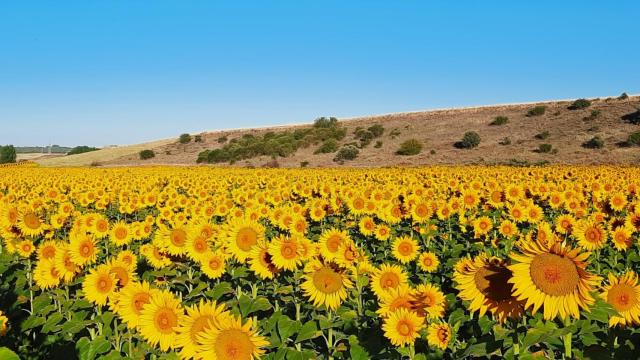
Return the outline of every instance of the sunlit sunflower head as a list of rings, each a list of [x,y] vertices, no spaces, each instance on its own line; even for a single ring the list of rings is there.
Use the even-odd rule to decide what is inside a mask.
[[[115,275],[111,273],[109,267],[105,265],[101,265],[96,268],[90,270],[88,275],[86,275],[82,285],[84,295],[87,300],[97,305],[106,305],[108,300],[112,298],[117,288],[117,281]]]
[[[620,251],[624,251],[628,250],[631,246],[633,242],[633,229],[627,226],[621,226],[612,231],[612,240],[616,249]]]
[[[640,324],[640,286],[638,283],[638,276],[634,271],[629,271],[618,277],[609,272],[608,277],[609,283],[603,287],[601,297],[615,309],[619,315],[611,315],[609,319],[609,327],[620,326],[636,326]]]
[[[474,230],[475,236],[478,238],[485,235],[489,233],[493,227],[493,225],[491,219],[486,216],[482,216],[482,217],[477,218],[472,222]]]
[[[20,231],[23,235],[28,236],[36,237],[42,234],[45,230],[46,226],[43,222],[40,216],[30,209],[25,210],[20,212],[17,221],[17,226]]]
[[[132,231],[129,225],[122,221],[118,221],[111,226],[110,235],[109,239],[113,243],[118,246],[123,246],[128,244],[132,241],[133,237],[132,235]]]
[[[268,246],[268,251],[271,256],[271,260],[278,269],[292,271],[296,269],[302,260],[302,247],[296,237],[291,237],[283,235],[279,235],[272,239]]]
[[[56,254],[56,252],[60,245],[55,241],[49,240],[40,244],[37,249],[37,256],[39,260],[44,259],[54,261]]]
[[[418,255],[419,250],[419,246],[417,240],[411,237],[407,236],[403,236],[396,238],[393,242],[392,249],[392,253],[395,258],[404,264],[408,263],[414,260]]]
[[[192,231],[189,235],[186,245],[187,252],[186,253],[188,257],[195,261],[197,261],[211,251],[211,247],[207,239],[201,233]]]
[[[385,294],[401,286],[406,286],[408,283],[408,277],[406,272],[398,265],[382,264],[373,274],[370,284],[372,290],[379,299]]]
[[[160,294],[160,290],[154,289],[151,288],[149,283],[144,281],[140,283],[134,282],[130,283],[119,292],[115,308],[115,312],[126,322],[129,328],[135,328],[138,324],[144,306],[151,302],[151,298]]]
[[[352,240],[349,240],[342,243],[339,248],[336,256],[334,260],[337,264],[344,268],[351,268],[357,265],[358,261],[362,258],[362,252]]]
[[[351,239],[346,231],[333,228],[324,231],[321,235],[319,241],[320,253],[325,259],[330,260],[334,259],[337,255],[340,245],[344,242]]]
[[[5,227],[11,227],[17,223],[20,216],[20,212],[17,207],[8,205],[0,207],[0,226]]]
[[[147,342],[152,346],[159,346],[160,350],[167,351],[174,348],[177,335],[177,330],[182,322],[184,315],[184,311],[178,298],[168,291],[161,291],[150,298],[150,302],[144,305],[139,318],[138,325],[138,331]]]
[[[604,227],[601,223],[591,220],[583,220],[577,224],[573,233],[577,240],[579,246],[586,250],[590,251],[602,248],[605,244],[607,240],[607,233]]]
[[[251,270],[258,276],[263,279],[273,279],[276,273],[280,271],[273,262],[268,250],[268,245],[265,241],[261,241],[254,247],[248,261]]]
[[[236,316],[231,315],[226,318],[225,321],[221,321],[218,327],[209,327],[202,331],[197,336],[199,345],[197,350],[196,359],[224,360],[243,359],[249,360],[258,359],[265,353],[264,349],[269,343],[266,338],[262,336],[254,329],[252,320],[248,319],[243,325],[241,318]]]
[[[136,274],[131,266],[123,261],[111,258],[106,265],[109,270],[109,272],[115,276],[117,289],[125,287],[131,282],[136,280]]]
[[[49,289],[57,286],[60,284],[62,277],[60,273],[57,269],[54,261],[50,259],[42,259],[37,262],[35,269],[34,268],[33,272],[34,279],[37,285],[43,289]]]
[[[69,250],[69,245],[65,243],[59,243],[54,260],[55,266],[61,277],[64,282],[70,282],[81,269],[72,261],[71,253]]]
[[[169,254],[177,256],[187,254],[188,227],[184,225],[179,226],[161,226],[156,234],[159,243],[163,245],[163,246]]]
[[[418,259],[418,264],[419,268],[426,272],[431,273],[436,271],[440,263],[440,262],[435,253],[428,251],[421,253]]]
[[[525,308],[532,308],[532,314],[543,306],[545,320],[555,319],[559,314],[562,319],[569,317],[580,318],[579,309],[586,309],[595,302],[590,293],[599,282],[601,278],[586,271],[588,257],[590,253],[581,253],[579,249],[575,249],[557,242],[550,247],[537,242],[527,241],[520,244],[520,252],[512,252],[510,257],[518,263],[508,266],[514,276],[507,281],[513,285],[513,295],[519,300],[526,300]]]
[[[386,241],[390,238],[391,234],[391,229],[385,224],[378,224],[376,227],[375,232],[374,234],[376,239],[382,241]]]
[[[81,267],[87,265],[94,263],[96,261],[99,250],[94,239],[91,235],[84,233],[72,233],[70,240],[69,249],[71,256],[71,260],[77,265]]]
[[[424,318],[415,313],[404,308],[400,308],[388,316],[383,322],[382,329],[386,338],[395,346],[399,346],[413,345],[416,339],[420,336],[420,332],[424,327]]]
[[[567,214],[563,214],[563,215],[558,216],[555,221],[556,226],[555,228],[557,232],[564,235],[566,234],[570,234],[572,231],[573,227],[576,222],[575,218],[571,215]]]
[[[1,310],[0,313],[0,337],[5,336],[8,330],[9,324],[9,323],[8,319]]]
[[[225,268],[226,258],[224,254],[219,251],[211,251],[200,257],[199,261],[201,270],[207,277],[213,280],[220,278],[225,272]]]
[[[135,272],[137,268],[138,257],[130,250],[123,250],[118,253],[115,260],[125,263],[131,270]]]
[[[153,244],[146,244],[140,247],[140,252],[153,268],[157,269],[161,269],[167,266],[171,265],[171,260],[163,253],[159,247]]]
[[[410,302],[412,310],[422,317],[431,318],[441,318],[444,314],[446,306],[446,300],[444,295],[440,289],[433,285],[429,284],[421,284],[416,287],[412,293]]]
[[[249,257],[253,249],[258,243],[264,239],[265,228],[255,220],[251,220],[247,218],[234,218],[228,225],[226,233],[226,245],[231,253],[239,262],[244,263]]]
[[[427,341],[430,346],[438,348],[441,350],[446,350],[450,343],[453,336],[453,330],[448,323],[431,323],[427,329]]]
[[[472,312],[478,311],[481,317],[488,311],[500,322],[504,322],[508,319],[518,319],[524,314],[524,301],[517,300],[512,294],[513,285],[507,281],[513,276],[506,261],[495,257],[491,257],[481,254],[469,262],[466,258],[459,261],[460,266],[456,265],[453,277],[461,299],[469,302],[468,308]]]
[[[339,307],[342,302],[347,298],[348,294],[347,290],[353,286],[352,282],[349,278],[344,269],[331,262],[323,262],[317,259],[312,259],[305,267],[304,281],[301,286],[304,292],[305,296],[309,297],[316,307],[324,307],[335,310]]]
[[[15,249],[18,254],[23,257],[27,258],[31,256],[35,251],[36,250],[35,246],[31,240],[27,239],[23,239],[17,243]]]
[[[413,289],[406,285],[405,286],[401,286],[384,294],[381,299],[379,303],[379,308],[376,312],[381,316],[386,318],[400,308],[404,308],[408,310],[412,310],[412,306],[411,304]]]
[[[190,359],[195,358],[201,344],[199,340],[199,335],[203,334],[207,329],[214,328],[220,328],[220,324],[227,321],[230,314],[226,309],[224,304],[218,304],[214,301],[212,302],[201,300],[200,303],[185,308],[187,313],[177,330],[178,334],[176,338],[176,347],[181,348],[179,355],[182,359]]]
[[[626,206],[628,202],[627,203],[627,198],[626,194],[622,193],[614,193],[609,200],[609,204],[611,208],[612,209],[619,212],[623,210]]]

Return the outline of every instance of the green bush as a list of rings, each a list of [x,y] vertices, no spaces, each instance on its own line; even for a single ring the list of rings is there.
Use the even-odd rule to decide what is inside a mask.
[[[217,142],[222,144],[223,143],[227,142],[228,138],[226,135],[222,135],[224,136],[220,136],[217,140]]]
[[[334,117],[326,118],[328,117],[322,117],[315,120],[313,126],[315,128],[329,128],[336,127],[338,124],[338,119]]]
[[[535,138],[540,140],[544,140],[548,138],[549,138],[550,134],[548,131],[544,131],[544,132],[539,133],[535,135]]]
[[[74,155],[99,150],[99,149],[95,147],[83,146],[77,146],[73,148],[65,155]]]
[[[381,136],[383,135],[385,130],[383,126],[379,124],[375,124],[371,126],[367,129],[367,130],[373,134],[376,138]]]
[[[545,114],[546,110],[546,106],[542,105],[538,105],[528,110],[527,115],[529,117],[541,116],[541,115]]]
[[[17,156],[15,147],[12,145],[7,145],[5,146],[0,146],[0,164],[11,163],[15,163],[16,161]]]
[[[544,143],[546,144],[540,144],[538,148],[538,152],[541,153],[548,153],[552,152],[553,148],[551,144],[550,144]]]
[[[466,132],[461,140],[454,145],[459,148],[470,149],[477,147],[480,143],[481,139],[478,133],[471,131],[467,131],[469,132]]]
[[[507,123],[508,123],[508,117],[504,116],[498,116],[489,124],[492,126],[496,126],[503,125]]]
[[[376,141],[375,146],[374,144],[374,148],[381,148],[383,144],[383,142],[381,141]]]
[[[636,132],[629,135],[627,140],[628,144],[633,145],[640,146],[640,132]]]
[[[139,152],[139,157],[141,160],[145,160],[150,159],[155,157],[155,152],[152,150],[146,149],[148,150],[143,150]]]
[[[315,155],[320,153],[324,154],[329,153],[333,153],[337,151],[338,149],[338,142],[334,139],[329,139],[322,143],[322,145],[315,151]]]
[[[353,160],[358,157],[359,152],[358,148],[357,148],[353,146],[345,146],[340,149],[336,155],[333,160],[336,162],[340,162],[341,163],[345,161],[346,160]]]
[[[616,99],[621,100],[625,100],[629,98],[628,94],[625,92],[624,92]]]
[[[586,99],[577,99],[567,108],[571,110],[576,110],[583,109],[588,107],[592,104],[590,100]]]
[[[303,168],[308,166],[309,165],[309,161],[303,161],[300,163],[300,167],[304,167]]]
[[[194,138],[194,142],[199,143],[203,141],[202,136],[203,135],[195,135]]]
[[[183,144],[187,144],[187,143],[191,142],[192,138],[190,135],[185,133],[186,134],[181,134],[179,138],[179,143]]]
[[[422,150],[423,146],[421,142],[416,139],[409,139],[401,144],[399,149],[396,152],[396,154],[401,155],[407,156],[408,155],[414,155],[419,154]]]
[[[599,136],[594,136],[594,137],[587,141],[582,144],[583,147],[593,149],[600,149],[604,147],[604,140]]]

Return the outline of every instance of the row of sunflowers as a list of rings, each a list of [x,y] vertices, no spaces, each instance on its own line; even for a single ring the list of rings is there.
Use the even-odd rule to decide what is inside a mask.
[[[280,170],[151,167],[106,169],[5,168],[0,173],[0,354],[15,354],[23,359],[50,359],[76,357],[83,359],[354,359],[501,358],[512,359],[601,358],[634,358],[640,345],[640,259],[638,240],[640,232],[640,169],[629,167],[564,167],[530,168],[490,167],[440,167],[401,169],[324,169]]]

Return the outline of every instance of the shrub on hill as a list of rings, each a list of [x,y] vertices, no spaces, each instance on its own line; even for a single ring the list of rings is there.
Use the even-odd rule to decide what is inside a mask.
[[[383,135],[385,128],[379,124],[375,124],[365,129],[361,127],[357,127],[354,131],[354,138],[360,141],[359,147],[363,148],[370,144],[372,140],[379,137]]]
[[[476,147],[480,144],[481,140],[479,134],[473,131],[470,131],[466,132],[461,140],[455,143],[456,148],[471,149]]]
[[[590,100],[586,99],[577,99],[567,108],[571,110],[576,110],[583,109],[588,107],[592,104]]]
[[[406,156],[419,154],[422,150],[423,146],[421,142],[416,139],[409,139],[401,144],[399,149],[396,152],[396,154]]]
[[[186,144],[190,142],[191,142],[192,139],[190,135],[186,133],[182,134],[181,134],[179,138],[179,143],[182,144]]]
[[[143,150],[139,152],[139,157],[141,160],[145,160],[150,159],[155,157],[155,154],[153,150],[146,149],[148,150]]]
[[[629,98],[628,94],[625,92],[624,92],[616,99],[621,100],[625,100]]]
[[[322,153],[323,154],[336,152],[338,149],[338,142],[334,139],[329,139],[322,143],[322,145],[313,153],[318,154]]]
[[[600,149],[604,147],[604,140],[599,136],[594,136],[594,137],[587,141],[582,144],[583,148],[596,149]]]
[[[15,147],[12,145],[6,145],[4,146],[0,146],[0,164],[11,163],[15,163],[16,161],[17,156]]]
[[[640,132],[636,132],[631,134],[628,136],[627,142],[629,145],[633,145],[640,146]]]
[[[95,147],[83,146],[78,146],[73,148],[66,154],[69,155],[73,155],[78,154],[95,151],[100,149]]]
[[[354,146],[345,146],[340,149],[336,155],[333,160],[336,162],[342,163],[346,160],[352,160],[356,159],[359,153],[359,149]]]
[[[551,134],[547,131],[546,131],[539,133],[535,135],[535,138],[540,140],[544,140],[548,138],[550,135]]]
[[[542,153],[551,153],[553,149],[552,145],[547,143],[543,144],[540,144],[537,150],[537,152]]]
[[[507,123],[508,123],[508,117],[504,116],[498,116],[488,125],[495,126],[503,125]]]
[[[545,114],[546,110],[546,106],[542,105],[538,105],[528,110],[527,115],[529,117],[541,116],[541,115]]]

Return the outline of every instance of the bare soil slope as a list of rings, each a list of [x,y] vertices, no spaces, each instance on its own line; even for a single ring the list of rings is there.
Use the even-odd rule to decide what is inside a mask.
[[[640,125],[634,125],[624,118],[640,109],[640,96],[633,96],[626,99],[611,98],[603,99],[591,99],[592,105],[584,109],[570,110],[571,101],[562,101],[527,104],[506,105],[401,113],[346,119],[341,119],[340,124],[349,130],[347,136],[340,145],[353,142],[355,128],[380,124],[386,129],[383,135],[361,150],[358,158],[340,165],[332,160],[336,154],[313,154],[319,144],[298,150],[294,155],[276,159],[279,167],[298,167],[305,161],[311,167],[348,166],[395,166],[441,164],[469,164],[473,163],[498,164],[547,162],[552,163],[577,164],[640,164],[640,147],[631,147],[623,145],[629,134],[640,130]],[[113,154],[104,150],[68,157],[38,161],[44,165],[93,165],[120,166],[162,164],[195,165],[198,154],[203,150],[223,147],[217,140],[225,135],[229,140],[247,134],[259,135],[269,131],[291,130],[302,126],[280,126],[267,128],[206,132],[200,134],[203,141],[179,144],[176,139],[172,141],[162,141],[131,147],[127,153]],[[400,144],[409,139],[418,139],[424,146],[420,155],[402,156],[395,154]],[[481,136],[481,144],[475,149],[458,149],[454,145],[468,131],[475,131]],[[259,157],[238,162],[233,166],[264,166],[272,161],[267,157]],[[595,136],[599,136],[605,141],[602,149],[587,149],[581,144]],[[153,149],[157,155],[154,159],[140,161],[137,152],[143,148]],[[527,111],[537,105],[546,105],[546,113],[540,116],[527,116]],[[508,124],[497,126],[489,125],[496,116],[505,116],[509,118]],[[555,153],[541,153],[537,151],[539,144],[552,144]],[[538,139],[536,135],[548,131],[548,138]],[[380,148],[373,147],[377,140],[383,141]],[[499,144],[506,138],[510,139],[510,145]],[[101,151],[109,155],[101,158]],[[593,111],[599,112],[597,116],[592,115]]]

